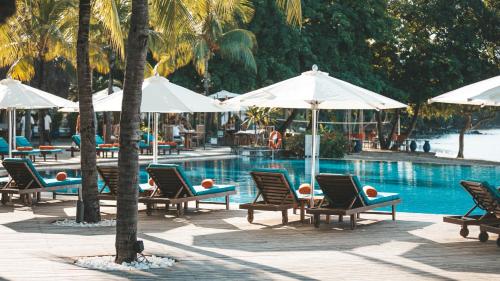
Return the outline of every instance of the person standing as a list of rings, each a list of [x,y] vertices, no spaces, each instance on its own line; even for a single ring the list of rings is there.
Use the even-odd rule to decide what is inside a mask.
[[[25,115],[23,115],[20,122],[21,124],[21,135],[27,138],[28,140],[31,139],[31,133],[30,135],[26,135],[26,130]],[[32,129],[35,123],[32,115],[30,114],[29,113],[30,119],[31,127]],[[28,133],[30,133],[29,131]]]
[[[48,143],[50,146],[51,144],[51,135],[50,137],[52,119],[48,113],[46,113],[43,120],[44,126],[43,130],[44,138]]]

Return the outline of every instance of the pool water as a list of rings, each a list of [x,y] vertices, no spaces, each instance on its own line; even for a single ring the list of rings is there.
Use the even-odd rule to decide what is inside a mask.
[[[328,160],[320,160],[318,169],[322,173],[354,174],[358,176],[362,184],[374,186],[378,191],[399,193],[403,202],[397,207],[398,211],[423,213],[446,214],[464,214],[474,205],[470,196],[458,183],[463,179],[476,179],[485,180],[496,186],[500,183],[500,166],[477,166],[455,165],[420,164],[408,162],[399,162]],[[248,172],[253,168],[271,168],[282,167],[287,169],[295,186],[310,182],[310,160],[270,160],[254,158],[235,158],[233,159],[202,161],[196,161],[180,163],[193,184],[199,184],[203,179],[210,178],[221,184],[233,184],[237,186],[238,193],[232,196],[231,200],[238,203],[251,202],[256,194],[256,188]],[[140,179],[141,183],[147,182],[148,175],[141,166]],[[79,170],[68,170],[68,176],[79,176]],[[54,176],[56,170],[44,172],[48,176]],[[103,185],[100,180],[99,185]]]

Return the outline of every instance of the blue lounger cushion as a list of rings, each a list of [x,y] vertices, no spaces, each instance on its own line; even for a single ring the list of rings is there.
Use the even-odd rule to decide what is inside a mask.
[[[500,189],[492,185],[488,182],[486,181],[472,180],[468,180],[468,181],[481,183],[481,185],[482,185],[489,191],[493,198],[496,198],[497,201],[500,201]]]
[[[200,185],[196,185],[192,188],[196,191],[196,195],[201,195],[212,194],[222,192],[233,191],[235,190],[235,186],[233,185],[215,185],[208,189],[206,189]]]
[[[34,147],[32,144],[26,137],[22,136],[16,136],[16,146],[27,147]],[[32,151],[37,151],[34,153],[40,153],[49,154],[56,153],[60,153],[64,150],[60,149],[54,149],[56,148],[52,149],[42,149],[44,150],[39,149],[35,149]],[[21,153],[25,151],[19,151],[15,153],[23,154]],[[27,153],[30,154],[34,154],[32,153]]]
[[[400,195],[396,193],[378,192],[376,197],[368,197],[365,193],[361,184],[357,176],[352,176],[353,179],[355,184],[366,206],[367,205],[372,205],[376,204],[390,201],[400,199]]]
[[[44,187],[50,187],[59,186],[72,185],[81,184],[81,178],[67,178],[66,180],[62,181],[58,181],[55,179],[46,178],[42,177],[33,165],[30,159],[24,158],[8,158],[3,160],[6,163],[26,163],[29,170],[30,169],[31,170],[33,174]]]
[[[201,186],[193,186],[189,180],[183,169],[179,165],[173,164],[149,164],[148,168],[156,169],[167,168],[175,168],[194,196],[210,194],[214,194],[222,192],[233,191],[236,189],[234,185],[214,185],[211,189],[206,189]]]

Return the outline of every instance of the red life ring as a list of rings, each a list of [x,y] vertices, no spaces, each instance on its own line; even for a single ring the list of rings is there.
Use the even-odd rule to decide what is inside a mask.
[[[276,131],[272,131],[269,137],[269,147],[272,149],[277,149],[281,147],[282,141],[282,136],[280,132]]]

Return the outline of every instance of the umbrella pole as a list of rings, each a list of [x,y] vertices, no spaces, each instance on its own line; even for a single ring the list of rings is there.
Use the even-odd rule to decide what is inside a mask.
[[[151,123],[150,125],[151,116],[149,112],[147,114],[147,141],[148,146],[150,143],[150,127]]]
[[[154,129],[154,137],[153,156],[153,163],[157,163],[158,159],[158,114],[160,113],[154,113],[153,117]]]
[[[317,143],[316,139],[317,135],[317,119],[318,111],[317,104],[313,104],[312,111],[312,124],[312,152],[311,179],[311,193],[310,206],[313,207],[314,205],[314,189],[316,170],[316,159]]]
[[[9,108],[6,110],[8,111],[9,125],[8,139],[9,145],[9,158],[12,158],[12,110],[13,109]]]
[[[16,108],[13,108],[13,147],[15,150],[16,146],[16,140],[17,128],[16,117],[17,111],[16,113]]]

